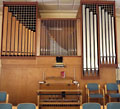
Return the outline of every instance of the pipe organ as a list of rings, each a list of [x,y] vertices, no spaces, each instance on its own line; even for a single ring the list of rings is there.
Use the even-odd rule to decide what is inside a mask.
[[[98,75],[98,45],[97,30],[97,19],[96,6],[94,5],[82,5],[82,14],[83,26],[82,24],[83,32],[83,74],[86,75]]]
[[[99,20],[100,24],[99,22],[100,26],[99,24],[100,32],[100,47],[101,45],[100,50],[100,63],[103,64],[116,64],[116,47],[115,43],[116,45],[115,40],[115,26],[114,22],[115,22],[114,14],[114,10],[113,5],[99,5]]]
[[[41,43],[40,48],[40,55],[44,55],[57,56],[76,56],[77,54],[77,38],[76,19],[56,19],[58,20],[54,19],[45,19],[41,20],[41,26],[40,45]]]
[[[4,56],[34,56],[35,54],[35,45],[36,29],[36,25],[37,11],[37,7],[36,3],[29,3],[25,4],[21,3],[22,4],[5,2],[4,4],[3,15],[3,22],[2,39],[2,50],[1,55]]]
[[[99,70],[101,67],[102,66],[117,66],[117,62],[116,43],[116,36],[115,17],[115,2],[111,2],[107,1],[108,2],[90,1],[81,1],[81,8],[82,28],[83,54],[83,76],[99,76]]]

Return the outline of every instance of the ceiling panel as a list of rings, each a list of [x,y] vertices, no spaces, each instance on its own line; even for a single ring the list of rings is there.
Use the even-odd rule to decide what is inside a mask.
[[[62,4],[73,4],[74,0],[59,0],[59,3]]]
[[[59,9],[64,10],[72,10],[73,9],[73,5],[59,5]]]
[[[44,5],[44,9],[47,10],[58,10],[58,5]]]
[[[43,0],[43,3],[46,4],[50,5],[53,4],[58,4],[58,0]]]

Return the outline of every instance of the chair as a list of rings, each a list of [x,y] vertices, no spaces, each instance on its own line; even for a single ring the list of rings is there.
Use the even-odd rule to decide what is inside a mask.
[[[107,104],[107,109],[120,109],[120,103],[118,102],[113,102],[115,103],[112,102]]]
[[[120,98],[120,94],[118,85],[115,83],[107,83],[105,86],[105,93],[108,97],[109,98],[109,102],[111,102],[111,99],[114,98]]]
[[[0,102],[3,103],[8,103],[8,100],[9,96],[6,92],[2,92],[1,90],[0,95]]]
[[[0,109],[12,109],[12,104],[5,103],[1,103],[0,105]]]
[[[105,103],[104,90],[102,89],[100,89],[100,85],[99,85],[96,83],[89,83],[85,86],[86,88],[86,92],[88,100],[89,103],[91,98],[93,99],[97,99],[95,98],[99,99],[103,99],[103,106]],[[101,92],[102,90],[102,94]]]
[[[21,103],[23,104],[18,104],[17,109],[36,109],[36,105],[32,103]]]
[[[84,107],[81,109],[101,109],[101,108],[100,104],[96,103],[84,103],[82,107]]]

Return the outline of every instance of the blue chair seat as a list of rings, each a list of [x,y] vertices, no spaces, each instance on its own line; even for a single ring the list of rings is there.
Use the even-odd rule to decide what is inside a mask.
[[[0,102],[5,102],[6,101],[7,93],[5,92],[0,92]]]
[[[12,104],[10,104],[0,103],[0,109],[12,109]]]
[[[118,93],[112,93],[108,95],[112,98],[120,98],[120,94]]]
[[[103,98],[103,95],[101,94],[90,94],[90,96],[89,94],[90,98]]]

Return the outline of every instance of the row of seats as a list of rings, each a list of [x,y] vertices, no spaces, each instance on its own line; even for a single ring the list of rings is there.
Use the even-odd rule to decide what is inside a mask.
[[[111,102],[111,99],[114,98],[120,98],[120,93],[119,86],[115,83],[109,83],[105,85],[105,89],[100,88],[100,85],[96,83],[89,83],[84,87],[86,87],[86,91],[88,102],[90,102],[90,99],[98,98],[99,99],[103,99],[103,106],[105,103],[105,97],[106,99],[105,95],[109,98],[109,102]],[[0,92],[0,102],[8,103],[8,99],[9,95],[5,92]]]
[[[95,83],[90,83],[86,84],[85,88],[86,86],[86,93],[88,101],[89,103],[90,101],[90,99],[98,98],[99,99],[103,99],[103,106],[105,103],[105,98],[108,97],[110,103],[111,101],[111,99],[114,98],[120,98],[120,94],[119,85],[115,83],[108,83],[106,84],[104,89],[101,88],[99,84]]]
[[[97,103],[85,103],[82,105],[82,109],[102,109],[101,105]],[[102,108],[107,109],[120,109],[120,103],[118,102],[113,102],[109,103],[105,106]]]
[[[82,105],[82,109],[101,109],[101,105],[97,103],[85,103]],[[18,104],[17,109],[36,109],[36,105],[31,103],[25,103],[21,104]],[[112,103],[113,102],[109,103],[104,107],[107,109],[120,109],[120,103],[118,102],[114,103],[116,102]],[[0,109],[12,109],[12,104],[11,104],[5,103],[7,104],[0,104]]]
[[[22,104],[18,104],[17,109],[36,109],[36,105],[32,103],[24,103]],[[0,105],[0,109],[12,109],[12,104],[6,103],[1,103]]]

